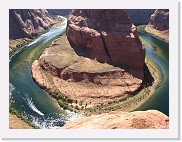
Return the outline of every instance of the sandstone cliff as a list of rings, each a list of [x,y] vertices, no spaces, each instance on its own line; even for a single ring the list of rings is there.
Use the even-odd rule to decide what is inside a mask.
[[[148,33],[150,33],[155,36],[160,38],[163,39],[168,42],[169,40],[169,10],[167,9],[157,9],[151,16],[148,24],[145,29]]]
[[[169,117],[164,114],[156,110],[149,110],[147,111],[142,111],[128,112],[114,111],[109,113],[105,113],[100,115],[95,115],[88,117],[81,118],[73,121],[64,125],[62,128],[69,129],[89,128],[96,129],[168,129],[169,127]]]
[[[9,12],[9,37],[10,39],[25,38],[30,38],[38,35],[38,34],[52,25],[56,22],[54,17],[45,10],[41,9],[10,9]]]
[[[150,26],[157,30],[161,31],[168,30],[169,28],[169,10],[167,9],[156,9],[158,10],[154,10],[156,11],[151,15],[150,20],[148,24]]]
[[[47,12],[47,10],[39,9],[10,9],[9,12],[9,44],[10,50],[8,51],[12,52],[15,48],[24,44],[25,44],[30,41],[30,38],[38,36],[38,35],[46,29],[47,29],[52,25],[57,22],[57,21],[54,16]]]
[[[121,67],[131,73],[134,76],[143,79],[143,69],[144,65],[145,51],[142,47],[142,43],[140,41],[138,37],[132,38],[130,36],[132,24],[131,20],[127,14],[124,10],[73,10],[69,17],[68,21],[67,32],[67,36],[70,42],[74,45],[77,50],[84,50],[85,53],[80,55],[88,57],[92,59],[96,59],[100,62],[106,62],[113,65]]]

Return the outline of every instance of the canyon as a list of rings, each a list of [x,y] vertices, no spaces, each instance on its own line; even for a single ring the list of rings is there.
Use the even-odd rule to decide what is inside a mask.
[[[53,24],[57,23],[57,19],[52,14],[61,14],[68,17],[66,32],[62,34],[54,40],[50,46],[44,50],[43,54],[30,65],[31,71],[30,77],[44,90],[48,92],[53,97],[56,104],[67,111],[67,109],[83,115],[84,117],[64,125],[63,128],[67,129],[78,128],[91,128],[114,129],[165,129],[169,127],[169,117],[162,113],[156,110],[138,111],[133,111],[153,95],[160,80],[160,74],[157,68],[149,60],[145,58],[146,54],[145,48],[139,37],[137,29],[133,22],[137,23],[137,18],[132,21],[129,15],[133,15],[131,10],[127,15],[127,10],[117,9],[118,10],[95,9],[59,10],[49,9],[47,10],[15,10],[10,10],[10,24],[12,28],[10,30],[10,41],[21,39],[26,42],[42,33],[46,29],[50,28]],[[166,31],[167,25],[160,26],[156,23],[155,16],[159,14],[164,14],[164,12],[154,12],[155,17],[152,17],[148,25],[154,29]],[[143,19],[144,22],[154,10],[147,10]],[[146,71],[147,77],[151,81],[146,83]],[[40,90],[34,95],[39,95]],[[14,28],[17,26],[18,33]],[[41,103],[45,101],[40,99]],[[44,110],[37,112],[44,112]]]

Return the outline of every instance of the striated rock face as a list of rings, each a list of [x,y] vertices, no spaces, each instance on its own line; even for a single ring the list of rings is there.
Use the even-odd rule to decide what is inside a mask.
[[[141,25],[148,24],[148,22],[150,18],[150,17],[154,12],[156,10],[152,9],[125,9],[125,10],[129,16],[132,20],[134,24],[138,25],[141,24],[139,25],[143,24]]]
[[[39,33],[48,28],[48,27],[56,22],[54,17],[45,10],[41,9],[10,9],[9,12],[9,38],[11,39],[26,38],[30,38],[38,35]]]
[[[156,11],[151,15],[150,20],[148,24],[149,26],[157,30],[161,31],[168,30],[169,28],[169,10],[167,9],[156,9],[158,10],[154,10]]]
[[[88,117],[81,118],[73,121],[64,125],[62,128],[69,129],[85,128],[106,129],[168,129],[169,127],[169,117],[164,114],[156,110],[150,110],[146,111],[142,111],[128,112],[114,111],[112,112],[99,115],[95,115]]]
[[[106,62],[115,66],[119,66],[126,70],[134,76],[138,78],[143,79],[143,71],[145,54],[145,50],[142,46],[141,40],[137,37],[133,37],[130,36],[132,24],[131,20],[127,14],[124,10],[100,10],[73,10],[69,16],[67,30],[66,34],[70,42],[75,49],[75,51],[84,50],[84,54],[80,54],[78,51],[78,54],[87,57],[91,59],[96,59],[100,62]]]

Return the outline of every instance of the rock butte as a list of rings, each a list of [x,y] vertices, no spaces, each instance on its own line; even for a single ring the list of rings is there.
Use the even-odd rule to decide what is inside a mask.
[[[169,117],[164,114],[156,110],[149,110],[145,111],[139,111],[131,112],[113,111],[111,112],[98,115],[93,115],[89,117],[86,117],[78,119],[64,125],[62,128],[69,129],[89,128],[102,129],[168,129],[169,127]]]
[[[136,28],[133,26],[131,21],[124,10],[73,10],[69,16],[66,34],[68,36],[63,36],[53,42],[52,46],[45,50],[41,57],[32,64],[32,75],[34,79],[42,88],[54,91],[58,89],[59,91],[71,99],[86,104],[91,104],[90,106],[98,104],[121,99],[126,97],[130,94],[136,92],[141,85],[144,77],[144,65],[145,51],[139,38]]]
[[[167,9],[157,9],[151,16],[148,24],[145,29],[147,32],[153,34],[155,36],[162,38],[166,41],[169,42],[169,10]]]
[[[137,35],[135,38],[131,38],[130,36],[132,24],[131,20],[127,14],[124,10],[98,10],[73,10],[68,19],[68,24],[66,33],[69,40],[72,44],[76,51],[78,50],[77,54],[88,57],[91,59],[96,59],[100,62],[106,62],[113,65],[121,67],[129,72],[134,76],[138,78],[143,79],[143,72],[145,53],[145,49],[142,48],[142,44]],[[84,54],[79,53],[80,49],[84,50]],[[134,32],[137,33],[137,31]]]

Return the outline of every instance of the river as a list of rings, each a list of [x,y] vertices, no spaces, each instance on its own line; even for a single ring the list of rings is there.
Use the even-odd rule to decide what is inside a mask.
[[[45,43],[49,40],[58,35],[65,32],[66,27],[67,23],[67,19],[63,17],[62,17],[64,21],[63,22],[59,27],[55,27],[51,28],[48,32],[42,35],[32,42],[27,45],[23,47],[13,55],[11,55],[9,63],[9,75],[10,100],[11,106],[20,112],[24,118],[28,119],[31,123],[41,128],[56,128],[62,126],[66,123],[77,118],[81,117],[81,116],[73,112],[71,112],[67,110],[66,111],[62,110],[52,98],[33,81],[31,73],[31,63],[30,63],[28,58],[31,53],[33,49],[40,45]]]
[[[160,111],[164,113],[169,116],[169,44],[166,43],[160,40],[159,40],[152,36],[147,34],[148,33],[139,33],[140,35],[140,37],[145,45],[146,51],[146,56],[152,60],[158,68],[160,72],[161,76],[161,82],[154,95],[142,105],[136,110],[144,110],[155,109]]]
[[[10,57],[9,66],[9,76],[10,100],[11,106],[20,112],[23,117],[27,119],[33,124],[41,128],[57,128],[64,125],[66,123],[82,116],[70,111],[61,109],[53,99],[33,81],[31,73],[31,64],[28,58],[31,53],[33,49],[46,42],[56,36],[60,34],[65,32],[67,22],[66,18],[62,17],[64,20],[62,24],[58,27],[53,27],[46,33],[42,35],[28,45],[24,46],[18,51]],[[161,72],[162,76],[162,82],[155,95],[148,101],[137,110],[156,109],[163,112],[168,115],[169,113],[169,89],[168,91],[169,85],[168,77],[169,63],[168,65],[169,59],[169,49],[168,45],[145,33],[145,34],[140,33],[141,38],[147,43],[145,44],[146,50],[146,55],[155,62]]]

